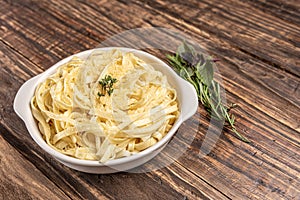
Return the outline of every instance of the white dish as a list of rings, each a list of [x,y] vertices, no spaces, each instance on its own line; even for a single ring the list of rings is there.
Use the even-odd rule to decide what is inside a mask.
[[[167,76],[169,82],[177,91],[180,113],[179,117],[167,135],[154,145],[143,151],[131,156],[108,161],[104,164],[97,161],[82,160],[65,155],[53,149],[45,142],[40,133],[35,120],[32,115],[30,105],[31,98],[33,97],[35,89],[39,83],[55,72],[58,67],[71,60],[73,56],[76,56],[83,59],[88,57],[95,49],[88,50],[71,56],[60,61],[41,74],[34,77],[24,83],[16,94],[14,102],[14,109],[17,114],[24,122],[28,131],[35,142],[44,150],[60,162],[73,169],[84,172],[102,174],[128,170],[143,164],[145,163],[154,157],[166,146],[181,124],[186,120],[195,114],[198,106],[198,101],[196,91],[192,85],[178,76],[168,65],[156,57],[145,52],[133,49],[116,47],[106,47],[98,50],[109,51],[113,49],[118,49],[123,52],[131,52],[146,62],[151,63],[154,68],[160,71]]]

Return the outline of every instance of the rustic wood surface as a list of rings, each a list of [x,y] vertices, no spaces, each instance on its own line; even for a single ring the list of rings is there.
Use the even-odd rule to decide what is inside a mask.
[[[0,150],[0,199],[300,199],[300,26],[300,0],[204,0],[166,1],[160,0],[150,1],[64,0],[0,0]],[[189,137],[194,137],[185,152],[169,166],[146,173],[122,173],[103,175],[87,174],[70,169],[57,162],[34,143],[20,118],[14,113],[12,105],[16,93],[21,85],[30,78],[44,71],[61,59],[80,51],[93,48],[109,37],[127,30],[143,27],[162,27],[184,32],[200,44],[212,55],[220,59],[218,66],[226,91],[228,102],[235,102],[240,106],[234,110],[237,129],[251,140],[250,144],[243,143],[232,134],[229,129],[225,129],[212,151],[207,156],[199,157],[199,149],[205,137],[210,120],[200,105],[196,115],[181,126],[174,146],[168,147],[176,151],[176,145],[185,145],[189,143]],[[167,150],[143,167],[151,166],[151,162],[160,162],[168,157]],[[156,56],[163,57],[160,53]]]

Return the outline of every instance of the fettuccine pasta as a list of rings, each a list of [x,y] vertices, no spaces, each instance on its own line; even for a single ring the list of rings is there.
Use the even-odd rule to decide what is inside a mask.
[[[144,150],[153,145],[163,138],[170,129],[179,115],[176,90],[170,86],[165,75],[155,69],[132,53],[123,53],[116,50],[108,52],[96,51],[85,60],[75,57],[58,68],[56,72],[39,84],[31,101],[32,114],[38,123],[38,127],[46,143],[59,152],[79,159],[90,160],[98,160],[102,162],[131,155]],[[110,86],[109,93],[103,85],[108,77],[115,80]]]

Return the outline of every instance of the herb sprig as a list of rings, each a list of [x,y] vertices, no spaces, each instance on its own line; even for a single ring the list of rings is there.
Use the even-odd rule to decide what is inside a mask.
[[[238,132],[234,124],[235,120],[235,116],[228,112],[237,105],[233,104],[229,106],[223,105],[220,90],[220,86],[217,82],[213,80],[214,71],[213,67],[213,63],[217,61],[203,55],[204,54],[197,53],[193,47],[185,42],[179,46],[175,55],[166,55],[169,63],[177,73],[183,78],[192,84],[196,90],[199,99],[201,103],[207,111],[211,116],[213,118],[220,121],[225,119],[228,124],[227,124],[236,135],[240,139],[245,142],[249,143],[250,141],[245,137]]]
[[[105,75],[105,77],[100,80],[99,83],[100,84],[102,88],[102,93],[98,92],[98,96],[105,96],[106,92],[109,96],[113,93],[114,88],[113,90],[113,84],[117,82],[117,79],[112,77],[109,75]]]

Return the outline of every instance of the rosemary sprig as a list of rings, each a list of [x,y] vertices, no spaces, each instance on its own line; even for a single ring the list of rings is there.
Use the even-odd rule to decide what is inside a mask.
[[[106,93],[110,96],[112,93],[114,89],[113,88],[113,84],[117,82],[117,79],[112,77],[109,75],[105,75],[105,77],[100,80],[99,83],[100,84],[102,88],[102,93],[98,92],[98,96],[105,96]]]
[[[213,67],[213,63],[217,61],[212,59],[209,57],[205,58],[203,54],[197,53],[193,47],[185,43],[179,46],[177,51],[175,55],[166,55],[169,63],[177,73],[183,78],[189,82],[195,87],[199,100],[204,107],[211,116],[215,119],[220,121],[225,119],[226,123],[236,135],[240,139],[245,142],[249,143],[250,141],[245,137],[240,134],[236,129],[234,124],[235,120],[235,116],[229,113],[230,109],[236,106],[235,104],[229,106],[223,105],[220,90],[220,86],[217,82],[213,80],[214,71]]]

